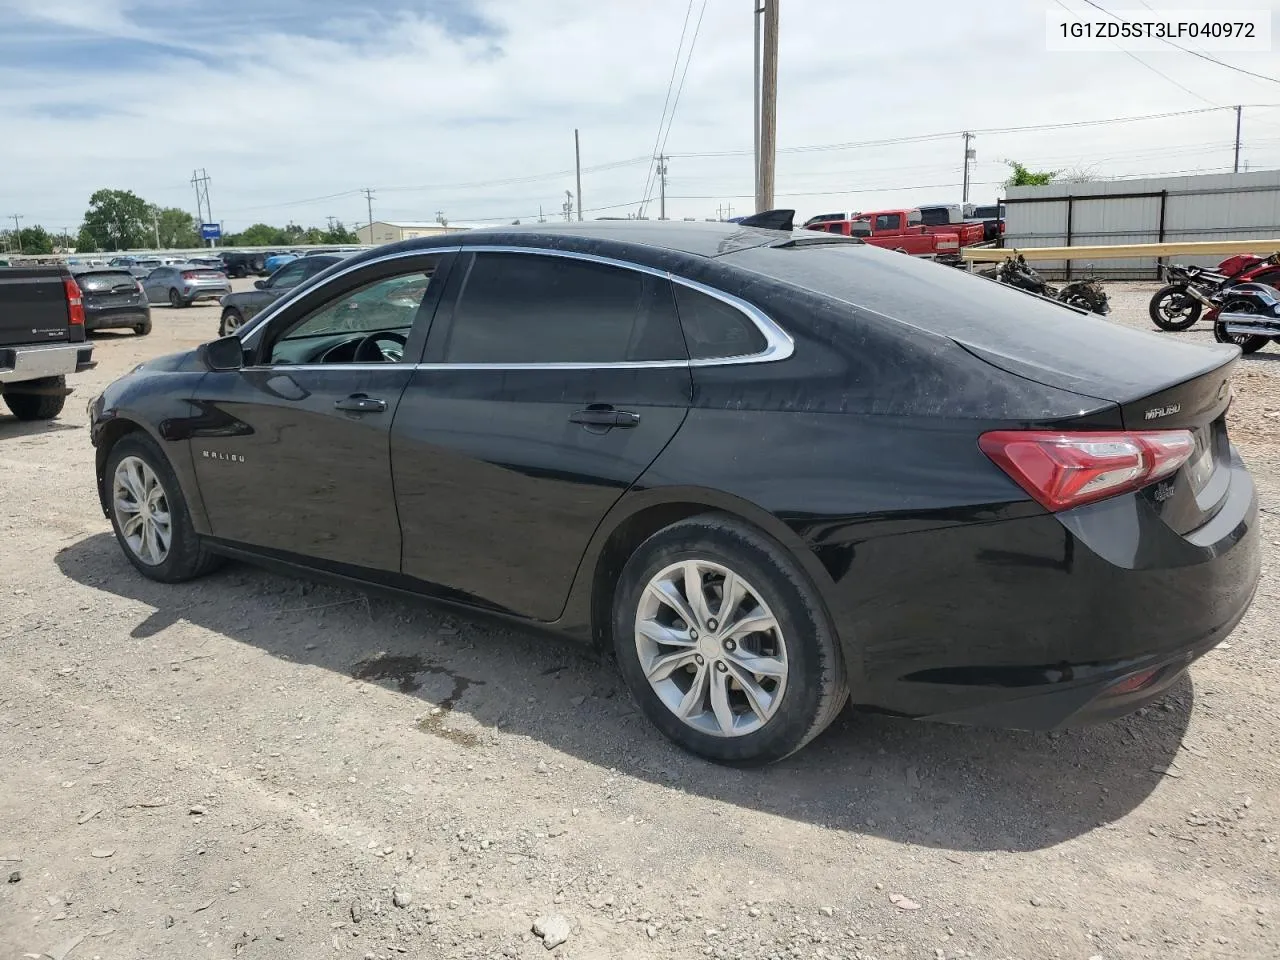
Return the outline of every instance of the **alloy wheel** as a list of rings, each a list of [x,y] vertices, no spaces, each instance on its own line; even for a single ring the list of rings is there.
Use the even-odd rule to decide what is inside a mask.
[[[703,733],[720,737],[739,737],[758,731],[774,716],[786,692],[788,669],[786,644],[778,621],[753,585],[729,568],[707,560],[686,560],[661,569],[647,584],[637,608],[635,623],[635,645],[641,668],[658,698],[680,721]]]
[[[142,458],[130,456],[122,459],[116,468],[112,483],[112,503],[118,527],[127,546],[140,561],[151,566],[159,566],[168,557],[172,539],[172,519],[166,494],[155,471]]]

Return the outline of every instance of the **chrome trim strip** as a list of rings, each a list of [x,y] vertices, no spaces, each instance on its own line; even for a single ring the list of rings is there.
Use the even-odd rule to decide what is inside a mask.
[[[330,277],[321,286],[325,286],[356,270],[398,259],[435,254],[467,252],[513,253],[563,257],[631,270],[663,278],[717,299],[745,314],[766,340],[766,348],[757,354],[690,360],[646,361],[600,363],[582,362],[509,364],[503,363],[421,363],[412,365],[417,369],[460,370],[519,370],[560,369],[564,370],[705,367],[771,362],[787,359],[794,353],[794,339],[755,305],[718,289],[647,265],[579,252],[536,247],[479,244],[426,248],[387,255],[357,264]],[[263,323],[298,297],[298,293],[290,293],[261,311],[250,323],[251,327],[240,335],[247,346]],[[245,369],[260,370],[329,366],[339,369],[385,369],[393,364],[343,365],[318,365],[259,366]]]

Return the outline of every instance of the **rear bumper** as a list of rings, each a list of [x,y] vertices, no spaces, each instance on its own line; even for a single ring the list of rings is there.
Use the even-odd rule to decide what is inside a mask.
[[[183,292],[184,299],[191,301],[210,299],[217,300],[231,292],[231,285],[224,285],[205,287],[184,287]]]
[[[150,311],[146,304],[137,304],[86,311],[85,324],[87,330],[131,327],[150,321]]]
[[[1163,695],[1193,661],[1225,639],[1250,607],[1260,572],[1258,510],[1253,481],[1233,449],[1227,499],[1206,525],[1183,536],[1171,529],[1137,493],[1054,515],[1046,514],[983,524],[966,524],[892,538],[899,543],[862,543],[861,571],[845,580],[865,598],[836,616],[842,638],[862,659],[854,684],[854,701],[895,714],[946,722],[1040,730],[1091,723],[1123,715]]]
[[[92,346],[81,343],[0,347],[0,384],[20,382],[75,373],[93,367]]]

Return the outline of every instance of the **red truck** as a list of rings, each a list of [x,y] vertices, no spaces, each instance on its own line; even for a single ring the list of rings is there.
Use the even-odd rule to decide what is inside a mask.
[[[806,223],[806,228],[862,238],[867,243],[916,256],[933,258],[958,255],[961,244],[961,228],[971,225],[959,224],[938,227],[921,224],[919,210],[901,209],[854,214],[850,219],[840,220],[816,219]],[[981,225],[977,225],[979,236],[981,240]]]

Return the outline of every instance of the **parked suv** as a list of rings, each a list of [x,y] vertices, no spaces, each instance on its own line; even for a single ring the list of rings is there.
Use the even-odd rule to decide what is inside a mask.
[[[234,278],[243,278],[253,274],[261,276],[266,276],[265,261],[266,255],[262,253],[251,253],[232,251],[226,251],[219,255],[226,268],[227,276]]]
[[[328,254],[305,257],[286,264],[265,280],[256,280],[253,290],[233,293],[223,297],[221,301],[223,308],[220,325],[219,335],[224,336],[234,331],[268,305],[301,283],[344,259],[342,255]]]
[[[149,306],[142,284],[131,272],[132,264],[110,268],[77,269],[72,272],[81,290],[85,331],[113,328],[130,328],[139,336],[150,333],[152,325]]]

